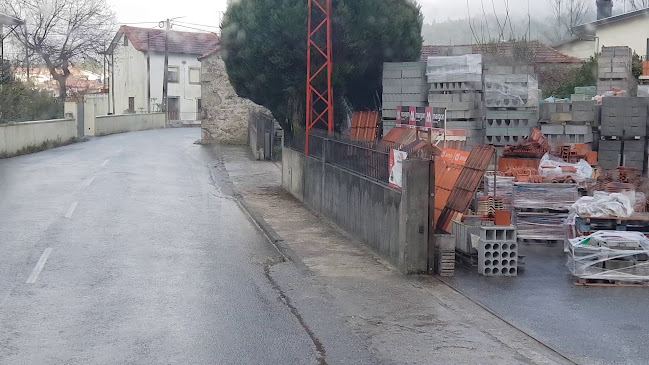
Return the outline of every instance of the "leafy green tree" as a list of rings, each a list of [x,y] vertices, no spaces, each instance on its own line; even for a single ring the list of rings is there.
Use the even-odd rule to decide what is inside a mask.
[[[223,57],[225,61],[229,78],[238,94],[268,108],[286,131],[303,126],[305,117],[306,77],[307,2],[303,0],[240,0],[230,4],[224,18],[222,36]],[[384,62],[415,61],[419,59],[423,42],[421,34],[423,19],[419,6],[412,0],[357,0],[351,1],[333,0],[333,24],[332,29],[334,66],[333,83],[338,124],[345,99],[356,110],[376,107],[377,97],[381,92],[382,67]]]
[[[33,89],[26,84],[16,80],[6,78],[0,85],[0,123],[28,121],[33,120],[43,120],[59,118],[63,117],[63,104],[57,99],[45,92]]]

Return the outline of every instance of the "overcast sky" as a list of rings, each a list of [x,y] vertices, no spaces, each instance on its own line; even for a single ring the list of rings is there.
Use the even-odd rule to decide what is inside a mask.
[[[227,0],[182,0],[178,1],[166,0],[108,0],[117,14],[120,23],[153,22],[148,24],[138,24],[147,27],[154,27],[156,22],[169,18],[184,16],[179,22],[186,22],[214,26],[218,26],[219,12],[225,11]],[[467,18],[467,0],[417,0],[421,3],[426,23],[438,22],[450,19]],[[549,1],[545,0],[493,0],[496,7],[496,12],[503,13],[505,8],[505,3],[509,2],[511,15],[526,15],[528,11],[528,2],[532,16],[543,17],[550,13]],[[482,11],[480,5],[484,2],[487,13],[493,13],[492,0],[468,0],[472,15],[476,15]],[[178,23],[177,30],[192,30],[187,28],[182,28]],[[618,4],[622,4],[622,0],[617,0]],[[594,8],[595,0],[591,4]],[[622,5],[615,5],[621,9]]]

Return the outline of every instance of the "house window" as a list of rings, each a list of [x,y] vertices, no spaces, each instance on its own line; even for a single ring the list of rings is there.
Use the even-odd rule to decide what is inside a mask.
[[[189,68],[189,83],[192,84],[200,84],[200,80],[201,72],[200,68]]]
[[[124,38],[123,43],[124,46],[128,46],[129,42],[128,44],[128,39],[125,34]]]
[[[128,110],[133,113],[135,112],[135,102],[134,97],[129,97],[128,100]]]
[[[168,72],[167,81],[171,83],[178,83],[179,81],[179,67],[177,66],[169,66],[168,68]]]

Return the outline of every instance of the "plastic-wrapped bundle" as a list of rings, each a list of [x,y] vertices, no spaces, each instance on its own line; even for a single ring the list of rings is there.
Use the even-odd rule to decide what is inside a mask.
[[[540,92],[538,87],[538,83],[531,75],[523,74],[517,75],[489,75],[485,76],[485,102],[487,107],[494,108],[501,108],[505,107],[510,108],[533,107],[538,107],[540,102]]]
[[[573,275],[583,279],[595,279],[615,281],[638,282],[644,282],[649,281],[649,241],[644,234],[637,232],[609,231],[598,231],[587,237],[580,237],[570,240],[569,251],[569,259],[567,265]]]
[[[430,83],[465,82],[482,82],[483,67],[482,66],[482,55],[478,54],[467,54],[469,55],[458,56],[436,57],[429,57],[427,61],[427,67],[426,74]]]
[[[579,198],[577,184],[556,184],[518,183],[514,183],[513,192],[513,203],[515,209],[547,210],[568,211],[571,207]]]
[[[513,189],[515,177],[503,176],[496,176],[495,187],[495,192],[494,189],[494,172],[489,172],[485,174],[485,191],[486,195],[491,196],[496,196],[504,198],[504,206],[505,210],[511,210],[513,207]]]

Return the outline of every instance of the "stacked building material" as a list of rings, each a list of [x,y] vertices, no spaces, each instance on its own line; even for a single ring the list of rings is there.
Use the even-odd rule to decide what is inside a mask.
[[[513,207],[513,185],[516,178],[515,176],[504,176],[496,175],[495,177],[493,172],[489,172],[485,174],[485,193],[488,196],[497,196],[502,198],[502,210],[506,210],[511,211]]]
[[[572,274],[578,278],[581,285],[619,285],[623,283],[649,283],[649,240],[640,232],[599,231],[588,236],[575,238],[570,240],[568,266]]]
[[[601,95],[609,91],[616,90],[627,91],[629,97],[637,95],[637,84],[632,72],[632,50],[628,47],[622,46],[620,47],[603,47],[600,55],[597,60],[598,66],[598,71],[597,94]]]
[[[546,102],[541,105],[541,130],[548,139],[549,143],[555,147],[565,144],[588,143],[592,143],[598,130],[597,105],[595,101],[591,100],[587,101],[557,102],[556,103]]]
[[[447,129],[459,129],[466,130],[467,134],[466,148],[470,149],[482,143],[483,135],[484,104],[483,99],[483,75],[482,56],[478,54],[470,54],[462,56],[436,57],[428,57],[426,72],[429,85],[428,106],[432,107],[446,108]]]
[[[574,94],[571,95],[571,100],[574,101],[590,101],[594,97],[597,95],[597,87],[595,86],[586,86],[584,87],[575,87]]]
[[[420,107],[425,107],[427,102],[428,90],[428,84],[426,78],[426,64],[421,62],[403,62],[401,63],[384,63],[383,74],[383,85],[382,112],[384,133],[388,133],[395,123],[397,106]]]
[[[564,232],[560,228],[567,217],[570,208],[579,197],[577,184],[515,183],[513,197],[515,214],[514,220],[518,233],[519,241],[527,243],[540,243],[555,244],[563,241]]]
[[[518,260],[518,247],[517,236],[515,227],[501,227],[496,226],[492,227],[481,227],[480,232],[480,239],[478,245],[478,269],[480,274],[486,276],[517,276]]]
[[[489,66],[485,72],[485,104],[486,108],[485,135],[486,143],[501,147],[518,144],[530,134],[531,129],[536,127],[538,123],[538,109],[540,98],[540,93],[537,80],[530,74],[513,74],[515,70],[511,67],[497,67]]]
[[[636,168],[643,172],[647,164],[647,138],[649,125],[648,121],[649,111],[649,104],[646,98],[628,97],[606,97],[602,99],[601,120],[601,140],[599,144],[600,165],[607,170],[621,165]]]

